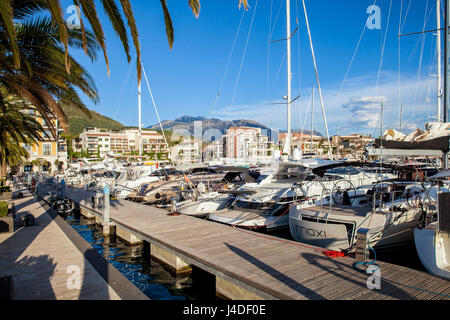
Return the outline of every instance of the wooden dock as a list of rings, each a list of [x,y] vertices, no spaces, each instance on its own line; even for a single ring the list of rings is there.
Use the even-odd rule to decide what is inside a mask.
[[[164,210],[123,200],[112,200],[110,210],[111,223],[115,226],[117,235],[130,242],[144,241],[149,243],[152,256],[181,271],[188,271],[189,266],[196,266],[216,276],[216,290],[218,296],[233,299],[330,299],[347,300],[396,299],[409,300],[450,299],[450,281],[419,271],[396,265],[377,261],[381,269],[381,289],[367,289],[367,281],[370,275],[353,268],[355,260],[349,257],[333,258],[325,256],[320,248],[305,245],[300,243],[240,229],[206,220],[183,215],[173,216]],[[92,192],[68,187],[66,195],[76,203],[80,205],[81,211],[101,221],[101,210],[92,209],[91,200]]]
[[[148,299],[145,295],[141,292],[106,261],[59,216],[54,215],[31,194],[23,188],[24,197],[20,199],[14,199],[17,214],[31,213],[35,219],[35,225],[16,229],[13,233],[0,233],[0,276],[11,276],[13,280],[13,300],[110,300],[133,299]]]

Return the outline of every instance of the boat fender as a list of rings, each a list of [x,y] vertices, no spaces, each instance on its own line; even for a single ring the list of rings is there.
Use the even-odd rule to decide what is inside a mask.
[[[155,195],[155,197],[156,199],[160,199],[161,197],[160,193],[157,192]]]
[[[344,257],[345,255],[345,253],[341,251],[326,250],[321,252],[326,256],[330,257],[331,258],[335,258]]]

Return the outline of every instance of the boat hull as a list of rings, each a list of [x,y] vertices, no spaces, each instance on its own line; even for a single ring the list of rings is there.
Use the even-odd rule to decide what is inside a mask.
[[[292,237],[297,241],[333,250],[338,250],[349,249],[356,241],[356,233],[359,228],[367,228],[371,230],[371,233],[376,235],[371,238],[369,245],[375,249],[380,250],[390,250],[412,244],[414,238],[413,233],[413,229],[417,224],[420,214],[419,210],[414,210],[395,220],[396,216],[390,216],[382,214],[373,214],[372,217],[363,215],[347,216],[343,216],[323,213],[312,212],[307,209],[298,209],[294,207],[291,210],[289,216],[289,226]],[[389,224],[393,220],[397,222],[391,225]]]
[[[447,234],[438,234],[435,228],[428,228],[422,229],[414,228],[414,239],[417,252],[420,259],[424,267],[432,274],[448,279],[450,279],[450,236]]]
[[[225,208],[230,201],[228,197],[220,197],[211,199],[194,201],[195,200],[187,200],[180,203],[176,204],[176,211],[179,213],[192,216],[201,217],[203,218],[207,216],[211,213]]]

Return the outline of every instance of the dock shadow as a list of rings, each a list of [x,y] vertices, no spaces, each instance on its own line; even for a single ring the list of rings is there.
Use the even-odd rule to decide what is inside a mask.
[[[44,229],[42,226],[43,221],[42,216],[36,219],[34,226],[24,227],[18,229],[9,237],[0,244],[0,274],[6,276],[11,276],[13,280],[14,294],[12,299],[44,299],[55,300],[55,295],[50,282],[54,274],[57,265],[49,255],[32,256],[28,255],[22,257],[25,251]],[[26,211],[18,211],[18,214],[31,213]]]
[[[108,261],[102,258],[96,250],[91,248],[84,251],[85,263],[84,268],[85,272],[83,279],[79,296],[78,300],[109,300],[110,298],[108,285],[110,280],[109,270],[110,266]],[[99,274],[104,281],[95,283],[95,287],[90,281],[89,276],[87,268],[91,266]]]
[[[227,243],[225,244],[228,248],[235,253],[262,270],[269,275],[275,279],[283,283],[289,287],[302,295],[307,298],[313,300],[324,300],[325,298],[316,292],[306,287],[300,283],[270,266],[257,258],[246,252],[241,249]]]
[[[384,295],[393,299],[410,300],[415,298],[399,287],[383,279],[382,268],[381,271],[381,289],[371,290],[367,288],[367,279],[371,275],[355,269],[347,264],[341,262],[337,259],[330,258],[319,254],[307,253],[302,253],[300,256],[321,269],[336,276],[336,277],[345,281],[361,287],[361,290],[367,291],[361,295],[372,292]],[[350,278],[356,274],[361,275],[361,281]],[[332,261],[333,267],[326,266]]]
[[[15,242],[15,238],[20,236],[20,233],[27,232],[26,237],[28,245],[15,253],[15,256],[19,257],[39,234],[43,230],[52,222],[56,223],[60,229],[76,248],[84,257],[83,261],[84,265],[84,273],[79,275],[82,278],[81,287],[72,289],[68,288],[64,289],[66,291],[75,290],[79,290],[78,300],[109,300],[108,271],[108,262],[104,260],[98,259],[99,255],[64,219],[60,217],[58,213],[49,206],[42,198],[39,197],[33,200],[37,201],[46,212],[47,215],[43,214],[36,218],[37,225],[21,229],[0,245],[0,249],[4,245],[8,245],[8,240],[11,245]],[[96,271],[106,281],[98,281],[98,276],[94,286],[87,280],[92,278]],[[55,300],[56,297],[54,293],[51,297],[50,294],[45,300]],[[100,263],[93,264],[92,256],[96,256]],[[67,273],[67,279],[73,275],[67,270],[62,271]],[[40,299],[39,296],[32,297],[32,299]],[[52,246],[49,243],[49,248]]]
[[[26,256],[14,263],[11,269],[12,269],[11,275],[15,284],[14,289],[15,295],[11,298],[19,300],[39,299],[50,300],[55,300],[56,298],[51,281],[54,275],[57,265],[54,261],[54,259],[49,257],[49,255],[43,255],[39,256]]]

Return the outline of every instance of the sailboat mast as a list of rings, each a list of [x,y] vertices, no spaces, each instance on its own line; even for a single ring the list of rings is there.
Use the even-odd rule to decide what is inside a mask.
[[[142,154],[142,134],[141,115],[141,81],[139,81],[138,86],[138,122],[139,120],[138,129],[138,146],[139,156],[143,155]]]
[[[287,25],[286,29],[287,37],[286,35],[287,41],[287,137],[286,141],[289,143],[287,151],[289,156],[291,153],[290,143],[291,135],[291,102],[292,98],[291,85],[292,76],[291,67],[291,38],[290,15],[290,0],[286,0],[286,7]]]
[[[450,0],[446,0],[445,12],[445,16],[444,49],[444,101],[443,120],[444,124],[448,122],[448,116],[449,94],[449,89],[450,84],[448,79],[449,73],[448,66],[449,68],[449,42],[450,38],[448,37],[448,33],[450,13]],[[448,152],[444,156],[444,163],[443,165],[444,169],[448,169]]]
[[[313,153],[313,124],[314,106],[314,85],[312,88],[312,100],[311,117],[311,133],[310,131],[311,139],[311,146],[310,144],[311,153]]]
[[[449,90],[450,83],[448,78],[449,74],[448,66],[449,54],[449,42],[450,38],[448,36],[448,32],[450,13],[450,0],[446,0],[445,17],[445,21],[444,44],[444,98],[444,103],[443,122],[448,122],[448,118]]]
[[[440,122],[442,121],[441,116],[442,98],[442,94],[441,71],[441,37],[440,28],[441,24],[440,21],[441,20],[440,13],[440,0],[436,0],[437,22],[437,40],[436,44],[437,48],[436,47],[437,55],[437,88],[438,92],[437,101],[437,121]]]

